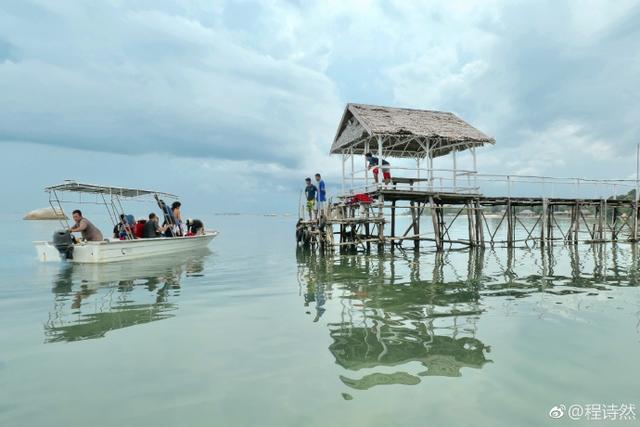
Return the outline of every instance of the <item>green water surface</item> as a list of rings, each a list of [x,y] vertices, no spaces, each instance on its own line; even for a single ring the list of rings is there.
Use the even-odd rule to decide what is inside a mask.
[[[24,221],[10,215],[0,220],[5,233],[0,264],[0,426],[444,426],[637,425],[640,421],[575,421],[549,418],[552,406],[578,404],[640,404],[638,365],[640,358],[640,293],[637,249],[630,245],[560,246],[543,250],[536,248],[465,250],[437,254],[430,251],[321,256],[295,248],[292,218],[251,216],[203,217],[208,226],[222,232],[208,251],[100,266],[37,263],[31,240],[48,238],[56,224]]]

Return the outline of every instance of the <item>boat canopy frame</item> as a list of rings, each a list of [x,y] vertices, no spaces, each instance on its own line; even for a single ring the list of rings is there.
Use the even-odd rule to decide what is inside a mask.
[[[151,198],[157,202],[160,197],[172,200],[177,200],[179,196],[169,193],[150,190],[80,183],[73,180],[65,180],[64,183],[46,187],[44,190],[49,194],[49,204],[54,210],[58,209],[64,213],[62,205],[67,203],[84,204],[95,204],[104,205],[107,210],[110,219],[114,228],[120,221],[120,215],[126,215],[121,199],[144,201]],[[70,193],[79,194],[79,199],[72,202],[65,200],[61,195],[65,193]],[[65,229],[71,229],[68,219],[66,216],[58,220]],[[90,201],[81,199],[83,194],[93,195],[96,198]],[[135,239],[130,230],[126,230],[128,239]]]

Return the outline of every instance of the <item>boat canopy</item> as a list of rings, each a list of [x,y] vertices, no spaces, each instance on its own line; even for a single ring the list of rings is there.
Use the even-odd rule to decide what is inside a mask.
[[[157,191],[109,186],[96,185],[92,184],[81,183],[68,180],[61,184],[50,186],[45,188],[45,191],[50,192],[67,192],[80,193],[97,194],[121,197],[124,198],[136,198],[151,195],[157,195],[166,198],[175,199],[179,198],[175,195]]]

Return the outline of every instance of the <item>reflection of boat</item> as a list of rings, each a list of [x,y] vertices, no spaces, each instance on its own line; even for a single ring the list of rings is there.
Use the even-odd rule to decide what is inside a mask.
[[[170,302],[169,297],[178,292],[183,276],[199,276],[204,268],[204,260],[209,251],[205,249],[180,255],[157,257],[150,259],[144,263],[124,261],[116,264],[64,264],[56,278],[52,290],[55,296],[54,308],[45,324],[46,342],[73,341],[104,337],[107,332],[127,327],[173,317],[178,304]]]
[[[192,233],[176,232],[169,237],[151,238],[137,238],[133,231],[134,225],[131,221],[126,227],[122,239],[106,239],[102,241],[73,241],[69,231],[69,225],[65,218],[63,222],[64,231],[55,233],[53,241],[34,241],[39,260],[44,262],[66,260],[76,263],[102,263],[135,259],[196,249],[205,248],[217,235],[218,231],[205,231],[200,221],[198,230]],[[62,184],[46,188],[52,208],[62,211],[62,201],[58,193],[71,193],[80,195],[79,204],[87,203],[104,205],[114,226],[118,225],[121,218],[127,217],[121,203],[122,199],[132,199],[141,200],[155,198],[164,215],[165,222],[171,225],[170,229],[177,229],[176,220],[161,198],[176,199],[174,195],[154,191],[78,183],[73,181],[67,181]],[[82,195],[87,195],[95,197],[93,201],[82,200]]]

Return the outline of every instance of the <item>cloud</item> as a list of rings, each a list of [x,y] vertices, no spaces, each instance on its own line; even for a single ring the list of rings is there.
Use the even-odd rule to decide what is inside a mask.
[[[214,21],[208,24],[168,7],[156,6],[152,9],[129,7],[122,2],[73,4],[64,1],[47,4],[31,2],[11,4],[0,15],[0,88],[0,139],[25,141],[109,152],[138,154],[156,151],[191,157],[217,157],[236,160],[275,161],[291,166],[298,164],[312,141],[327,138],[341,107],[333,82],[320,72],[285,59],[279,59],[243,45],[241,39]]]
[[[497,139],[497,144],[491,155],[518,154],[496,163],[495,168],[504,172],[559,173],[549,165],[561,166],[564,173],[581,176],[585,174],[583,162],[577,162],[578,158],[599,163],[599,168],[588,173],[619,175],[620,162],[625,154],[632,153],[640,132],[640,104],[631,100],[640,98],[640,52],[636,48],[640,34],[640,6],[635,2],[615,2],[590,1],[586,3],[548,1],[543,3],[509,2],[476,4],[476,19],[468,18],[468,25],[460,25],[460,15],[444,15],[445,22],[461,31],[446,33],[452,38],[441,46],[426,46],[421,54],[416,48],[415,58],[389,68],[388,73],[397,103],[438,108],[455,112]],[[525,168],[509,160],[535,154],[538,159],[548,157],[550,162],[530,160]],[[604,156],[590,156],[604,147],[607,151]],[[581,144],[576,146],[575,139],[579,128]],[[556,139],[543,144],[550,136]],[[631,161],[626,168],[634,167]]]
[[[319,171],[337,182],[341,166],[327,154],[345,102],[360,102],[452,111],[498,140],[496,146],[479,151],[479,164],[485,173],[515,173],[613,177],[632,174],[636,163],[629,159],[640,134],[640,50],[640,8],[635,1],[557,1],[527,2],[500,0],[482,1],[308,1],[140,0],[80,3],[64,0],[53,2],[26,0],[4,2],[0,8],[0,139],[139,156],[157,153],[185,158],[172,161],[201,185],[215,175],[213,189],[226,174],[240,176],[249,199],[263,197],[262,183],[271,191],[298,186],[299,178]]]

